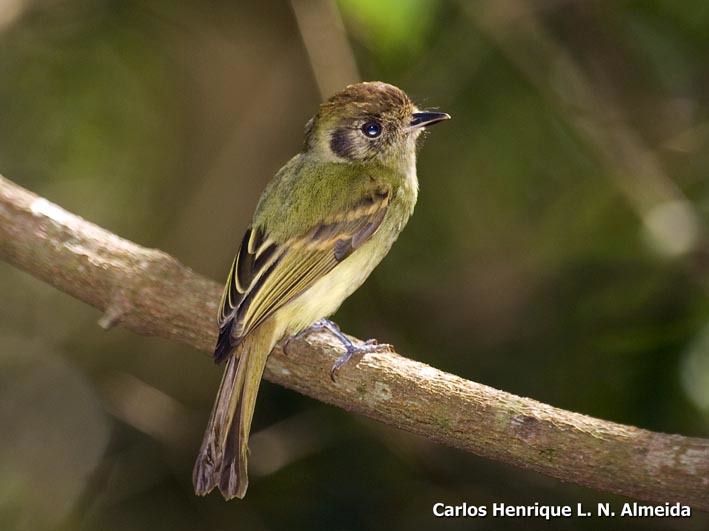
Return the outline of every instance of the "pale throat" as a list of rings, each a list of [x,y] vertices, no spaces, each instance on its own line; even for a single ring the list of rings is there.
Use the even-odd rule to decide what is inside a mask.
[[[419,184],[417,176],[416,164],[416,160],[415,156],[410,156],[404,172],[404,179],[402,184],[403,192],[408,195],[412,196],[414,200],[418,197]]]
[[[409,139],[408,152],[404,158],[405,162],[403,168],[404,179],[402,185],[403,192],[413,198],[414,202],[416,201],[418,195],[419,185],[416,166],[416,138],[419,136],[417,135]]]

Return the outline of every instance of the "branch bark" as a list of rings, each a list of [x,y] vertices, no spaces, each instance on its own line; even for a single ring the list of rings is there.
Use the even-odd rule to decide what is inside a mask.
[[[266,379],[317,399],[447,445],[567,481],[652,502],[679,502],[709,511],[709,440],[653,432],[570,412],[469,381],[393,353],[369,354],[356,365],[342,367],[336,384],[329,379],[329,369],[341,353],[339,343],[324,332],[290,342],[287,357],[278,346],[268,361]],[[99,324],[107,328],[119,324],[139,334],[158,336],[183,343],[210,353],[217,335],[213,318],[222,288],[218,284],[198,275],[166,253],[136,245],[74,215],[0,176],[0,258],[104,312]]]

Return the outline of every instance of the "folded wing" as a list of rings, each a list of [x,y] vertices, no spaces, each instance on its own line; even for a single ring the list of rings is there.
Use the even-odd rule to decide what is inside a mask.
[[[231,268],[219,308],[218,319],[220,330],[214,355],[216,363],[225,359],[247,334],[280,308],[295,298],[336,267],[370,238],[379,228],[386,214],[392,192],[388,189],[374,191],[357,202],[349,210],[336,213],[302,234],[283,243],[275,243],[261,227],[250,227],[246,232]]]

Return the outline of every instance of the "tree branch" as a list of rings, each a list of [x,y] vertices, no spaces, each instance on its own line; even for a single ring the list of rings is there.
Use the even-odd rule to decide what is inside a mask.
[[[677,501],[709,511],[709,440],[657,433],[581,415],[477,384],[392,353],[368,355],[356,365],[344,366],[335,385],[329,378],[329,369],[342,352],[338,342],[325,333],[314,333],[306,338],[290,342],[287,357],[278,346],[270,357],[265,378],[317,399],[369,417],[453,447],[581,485],[660,503]],[[210,353],[216,337],[214,317],[221,286],[198,275],[161,251],[143,248],[78,217],[16,185],[0,176],[0,258],[105,312],[99,323],[106,328],[118,324],[141,334],[162,336]]]

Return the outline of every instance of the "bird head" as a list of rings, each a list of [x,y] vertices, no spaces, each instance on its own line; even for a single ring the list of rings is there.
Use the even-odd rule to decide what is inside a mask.
[[[417,139],[426,126],[451,118],[447,113],[419,110],[401,89],[383,82],[364,82],[350,85],[321,104],[318,114],[306,124],[305,151],[313,152],[327,161],[351,163],[374,162],[395,169],[405,169],[415,162]]]

